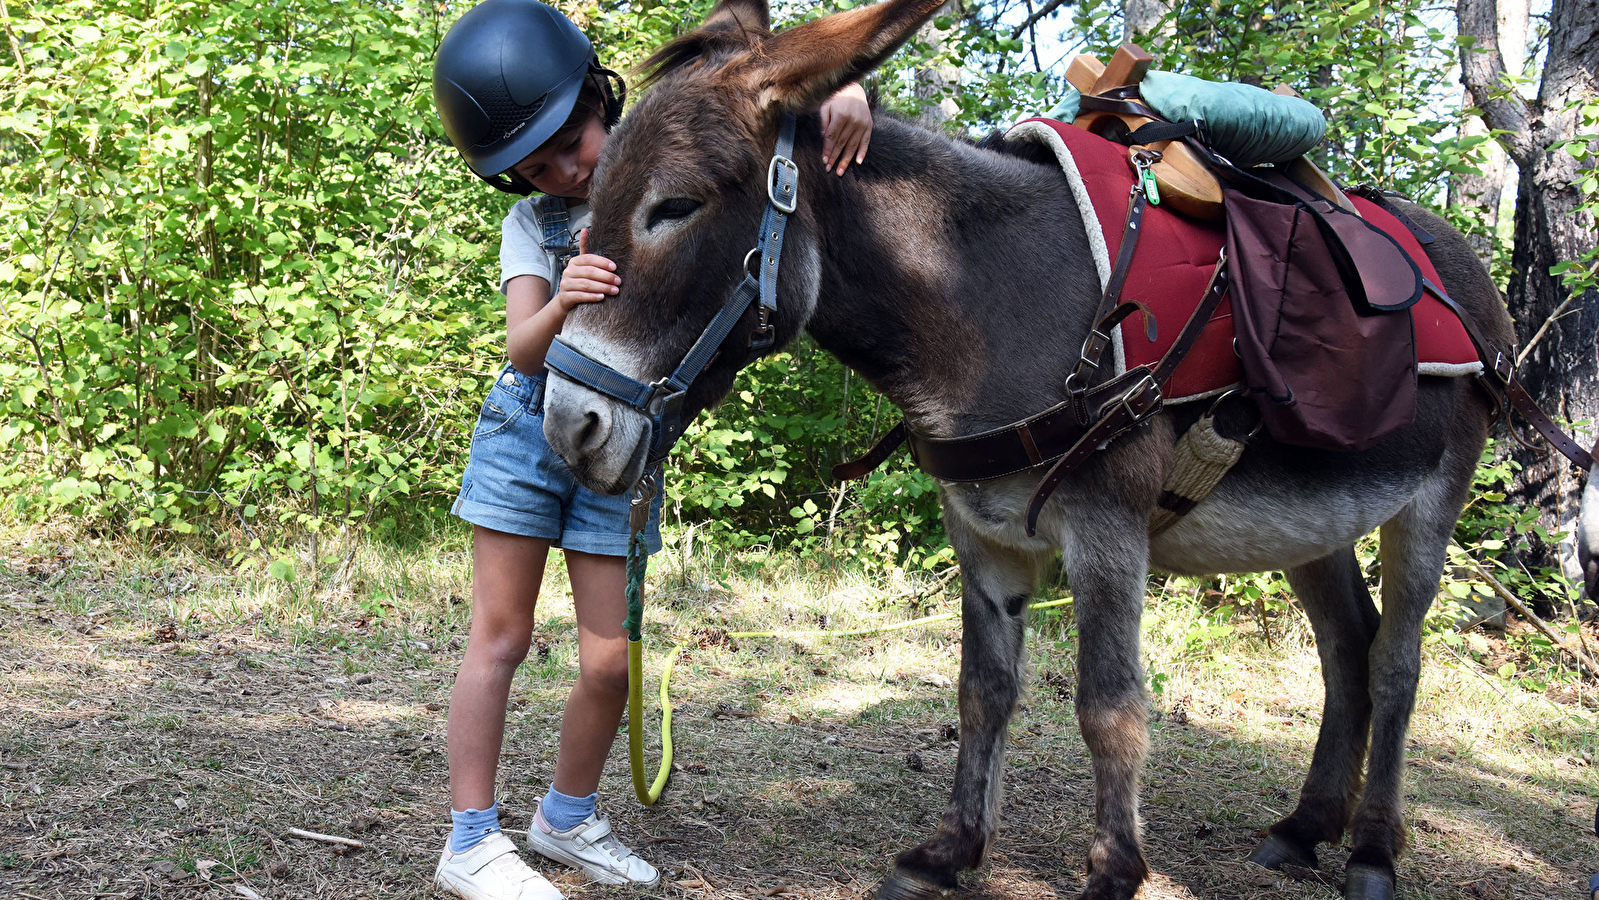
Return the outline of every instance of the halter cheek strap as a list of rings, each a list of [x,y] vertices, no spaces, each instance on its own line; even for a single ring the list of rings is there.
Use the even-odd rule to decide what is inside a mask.
[[[743,279],[672,373],[654,382],[640,382],[583,353],[557,336],[544,359],[547,368],[561,377],[594,390],[641,411],[652,420],[651,450],[645,471],[652,471],[667,455],[686,427],[682,414],[683,397],[752,304],[758,303],[759,321],[748,345],[753,357],[773,347],[778,272],[787,220],[797,207],[798,169],[792,158],[797,119],[786,113],[781,120],[775,151],[768,168],[766,189],[768,200],[756,245],[746,257]]]

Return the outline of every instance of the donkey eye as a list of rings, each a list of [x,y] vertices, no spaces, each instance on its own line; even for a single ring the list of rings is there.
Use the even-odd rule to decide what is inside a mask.
[[[669,198],[657,204],[650,212],[646,226],[647,230],[653,230],[663,222],[680,220],[688,218],[702,206],[701,201],[688,198]]]

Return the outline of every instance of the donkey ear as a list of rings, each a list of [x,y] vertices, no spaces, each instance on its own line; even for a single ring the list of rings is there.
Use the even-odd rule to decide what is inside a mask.
[[[770,15],[767,0],[720,0],[701,24],[699,30],[703,32],[717,32],[728,31],[763,36],[770,31]]]
[[[857,81],[884,61],[948,0],[887,0],[871,6],[823,17],[784,31],[768,38],[740,70],[740,76],[749,79],[763,106],[774,106],[798,113],[816,109],[845,84]]]

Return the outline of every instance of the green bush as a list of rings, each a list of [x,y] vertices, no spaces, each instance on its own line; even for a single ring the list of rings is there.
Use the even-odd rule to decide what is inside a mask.
[[[471,416],[493,364],[503,320],[492,293],[493,196],[463,176],[433,117],[429,76],[432,48],[444,25],[434,7],[365,3],[117,2],[71,0],[16,7],[5,26],[19,41],[0,88],[0,296],[7,322],[0,360],[8,391],[3,476],[18,511],[39,516],[75,515],[112,528],[192,530],[199,522],[229,521],[251,537],[264,517],[305,533],[438,506],[393,501],[443,496],[458,478]]]
[[[434,46],[466,2],[288,0],[270,5],[223,0],[14,0],[0,9],[0,369],[7,388],[0,426],[0,480],[13,515],[39,519],[73,517],[96,529],[162,533],[203,531],[288,575],[285,547],[309,535],[426,532],[441,520],[458,482],[477,405],[502,357],[503,303],[493,288],[499,220],[511,200],[469,177],[442,136],[431,107],[430,72]],[[936,565],[950,556],[937,522],[936,489],[901,453],[867,482],[839,487],[827,471],[893,425],[897,413],[829,356],[804,341],[744,373],[731,400],[692,425],[669,474],[670,518],[734,546],[781,545],[874,565]],[[1334,174],[1416,189],[1473,164],[1473,144],[1449,136],[1456,114],[1406,105],[1433,92],[1454,52],[1448,37],[1423,25],[1417,5],[1334,8],[1308,2],[1296,7],[1250,7],[1220,18],[1207,7],[1177,6],[1155,47],[1167,68],[1268,83],[1292,81],[1332,112]],[[1016,9],[956,3],[878,75],[885,105],[915,115],[922,71],[935,64],[958,68],[954,128],[984,130],[1053,104],[1064,84],[1037,52],[1053,38],[1013,34]],[[569,11],[610,65],[623,69],[705,14],[710,0],[588,0]],[[1051,23],[1063,39],[1104,55],[1119,34],[1121,5],[1095,1]],[[854,7],[854,0],[777,5],[778,22]]]

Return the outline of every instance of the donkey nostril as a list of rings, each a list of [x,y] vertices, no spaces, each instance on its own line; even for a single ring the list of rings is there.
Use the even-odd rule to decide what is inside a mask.
[[[604,443],[608,435],[609,425],[609,416],[604,414],[603,410],[591,409],[584,413],[582,423],[577,432],[577,446],[581,452],[589,452],[597,449]]]

